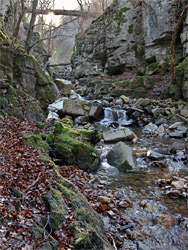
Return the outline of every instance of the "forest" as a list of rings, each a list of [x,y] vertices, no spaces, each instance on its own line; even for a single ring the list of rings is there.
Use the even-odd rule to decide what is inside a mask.
[[[70,1],[48,0],[0,0],[0,249],[5,250],[188,250],[188,87],[188,5],[186,0],[74,0]]]

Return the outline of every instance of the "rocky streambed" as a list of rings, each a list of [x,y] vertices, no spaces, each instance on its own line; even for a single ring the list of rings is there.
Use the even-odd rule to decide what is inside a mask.
[[[102,100],[89,101],[82,98],[72,90],[70,85],[67,94],[49,107],[50,113],[48,119],[60,119],[64,117],[73,119],[75,128],[83,130],[97,130],[101,136],[100,142],[96,141],[96,149],[100,157],[101,162],[97,172],[89,174],[85,184],[92,185],[84,190],[85,195],[90,197],[90,203],[95,209],[99,204],[91,200],[98,196],[98,200],[103,203],[107,210],[103,215],[103,219],[106,230],[110,230],[113,239],[109,239],[117,249],[151,249],[155,250],[160,249],[179,249],[183,250],[188,248],[188,216],[187,212],[188,188],[188,168],[187,125],[187,104],[182,102],[172,102],[171,100],[131,99],[125,96],[115,99],[109,96],[104,96]],[[121,155],[127,155],[122,159]]]

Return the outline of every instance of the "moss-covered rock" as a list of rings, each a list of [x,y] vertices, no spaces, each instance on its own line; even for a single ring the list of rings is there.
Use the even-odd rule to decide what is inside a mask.
[[[59,225],[61,225],[65,218],[65,211],[67,208],[67,206],[62,196],[62,194],[59,190],[52,188],[51,189],[51,194],[45,195],[44,198],[48,207],[50,208],[50,213],[49,224],[50,224],[49,226],[53,231],[54,232],[58,230]]]
[[[48,154],[53,158],[59,159],[62,164],[71,165],[76,165],[80,168],[87,171],[95,171],[99,163],[99,158],[95,149],[90,143],[93,134],[93,130],[75,130],[71,127],[73,126],[72,120],[64,118],[63,117],[62,121],[56,121],[53,128],[51,133],[47,135],[42,133],[37,135],[23,135],[27,143],[37,148],[43,149],[45,153],[42,155],[43,159],[48,159]]]
[[[97,166],[98,160],[97,153],[93,146],[89,142],[90,139],[94,131],[80,130],[76,130],[72,129],[72,122],[64,119],[62,122],[56,121],[51,134],[48,135],[47,141],[51,148],[53,154],[55,154],[56,158],[61,160],[63,164],[72,165],[76,165],[80,168],[84,170],[88,170],[93,171]]]

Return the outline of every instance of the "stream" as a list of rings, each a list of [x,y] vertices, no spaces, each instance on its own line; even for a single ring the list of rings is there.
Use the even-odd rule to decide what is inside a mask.
[[[107,163],[106,155],[113,146],[113,144],[105,144],[96,148],[102,153],[101,157],[102,161],[99,169],[96,174],[98,177],[104,184],[107,191],[113,191],[120,199],[126,197],[130,198],[133,203],[133,207],[126,209],[121,209],[122,214],[130,221],[136,223],[138,226],[138,235],[142,235],[135,239],[131,245],[129,240],[128,244],[131,249],[173,250],[184,250],[188,249],[188,233],[187,229],[188,217],[188,211],[187,200],[182,198],[173,199],[168,197],[157,184],[157,179],[168,179],[174,176],[185,177],[183,176],[188,176],[188,169],[184,164],[180,157],[175,157],[169,153],[169,149],[175,142],[180,144],[187,145],[184,139],[171,139],[152,137],[147,137],[142,133],[140,128],[132,128],[139,138],[139,140],[137,144],[133,146],[133,150],[137,157],[137,168],[132,171],[129,171],[125,173],[119,172],[118,169],[112,166]],[[104,113],[104,119],[95,124],[95,128],[103,130],[112,129],[117,123],[120,126],[130,126],[133,122],[127,119],[126,111],[122,110],[117,111],[110,108],[107,108]],[[152,167],[149,162],[147,162],[143,156],[150,149],[156,149],[161,153],[165,154],[168,165],[167,168]],[[146,248],[138,248],[138,244],[135,243],[139,240],[146,244]],[[141,207],[140,202],[144,200],[147,200],[147,207]],[[156,220],[161,217],[164,218],[164,223]],[[181,150],[179,154],[181,157]]]

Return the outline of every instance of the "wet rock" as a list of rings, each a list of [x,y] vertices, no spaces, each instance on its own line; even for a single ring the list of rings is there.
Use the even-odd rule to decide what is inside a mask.
[[[179,197],[181,193],[177,190],[171,190],[166,193],[170,198],[178,198]]]
[[[48,120],[59,120],[60,119],[58,114],[55,112],[49,111],[49,113],[47,119]]]
[[[102,103],[104,107],[109,107],[110,105],[109,101],[105,100],[104,99]]]
[[[102,104],[101,104],[97,102],[93,102],[91,105],[91,107],[89,113],[89,117],[94,118],[92,119],[97,119],[101,116],[103,112],[103,108]]]
[[[99,201],[101,201],[103,203],[109,204],[111,202],[111,198],[104,196],[100,196],[98,197]]]
[[[185,133],[180,131],[177,131],[169,133],[169,136],[173,138],[183,138],[185,134]]]
[[[103,137],[105,142],[116,142],[122,140],[133,140],[135,137],[135,135],[130,129],[126,128],[119,128],[117,129],[112,130],[104,132],[103,133]]]
[[[159,153],[152,150],[148,150],[150,151],[147,151],[147,157],[153,160],[158,160],[166,158],[165,157],[165,155]]]
[[[89,121],[89,117],[87,116],[80,116],[75,119],[75,124],[82,125],[86,125]]]
[[[135,240],[137,235],[135,231],[130,231],[132,230],[128,229],[127,228],[126,233],[129,239],[134,240]]]
[[[58,88],[60,92],[60,94],[65,95],[69,95],[71,90],[73,89],[73,85],[70,81],[62,79],[55,79],[55,83]]]
[[[163,125],[160,125],[156,131],[157,134],[163,134],[165,131],[165,129]]]
[[[188,109],[182,108],[184,109],[180,109],[180,114],[185,117],[188,118]]]
[[[151,166],[152,164],[152,167],[167,168],[168,166],[168,165],[167,161],[156,161],[152,162]]]
[[[106,213],[111,217],[114,217],[116,214],[111,210]]]
[[[161,109],[157,108],[153,108],[155,109],[152,109],[152,113],[154,117],[155,118],[159,117],[161,114]]]
[[[130,102],[130,98],[124,95],[121,95],[120,97],[126,105],[127,104]]]
[[[182,125],[182,122],[177,122],[169,126],[169,129],[177,129],[178,126]]]
[[[122,106],[123,104],[123,100],[122,99],[118,99],[115,101],[115,105],[119,105]]]
[[[115,166],[116,167],[121,171],[131,170],[132,169],[136,167],[136,161],[134,156],[133,155],[133,151],[131,147],[127,145],[122,142],[118,142],[109,152],[107,155],[107,162],[111,165]]]
[[[162,124],[167,124],[167,120],[163,118],[159,118],[161,119],[156,119],[158,120],[154,123],[158,126]]]
[[[107,100],[108,102],[112,102],[114,98],[113,97],[105,96],[104,95],[103,100]]]
[[[153,105],[147,105],[149,106],[145,106],[144,109],[148,114],[152,114]]]
[[[184,186],[185,182],[182,180],[178,180],[180,181],[172,181],[171,186],[177,189],[182,189]]]
[[[150,123],[144,127],[142,131],[144,133],[155,133],[158,128],[158,126],[152,123]]]
[[[188,131],[188,127],[184,126],[181,126],[181,125],[177,127],[177,131],[181,132],[186,134]]]
[[[132,202],[128,197],[126,200],[123,200],[119,202],[118,207],[122,208],[126,208],[133,207],[133,203]]]
[[[61,111],[63,107],[63,103],[64,99],[62,98],[59,99],[54,102],[55,103],[49,104],[48,109],[48,110],[53,112],[57,111]]]
[[[166,226],[174,226],[175,224],[175,220],[172,215],[165,214],[163,215],[157,216],[156,221],[158,224]]]

